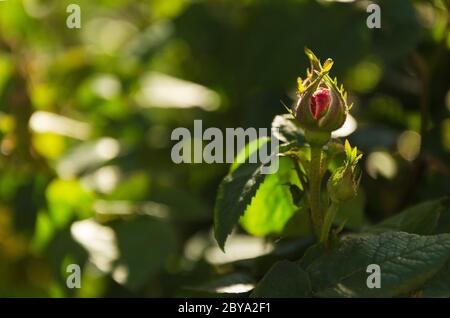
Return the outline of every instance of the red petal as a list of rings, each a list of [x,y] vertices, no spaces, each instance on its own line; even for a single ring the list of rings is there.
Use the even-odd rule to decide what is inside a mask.
[[[318,119],[324,110],[327,108],[331,101],[331,97],[329,89],[328,89],[321,87],[311,96],[310,105],[312,114],[315,119]]]

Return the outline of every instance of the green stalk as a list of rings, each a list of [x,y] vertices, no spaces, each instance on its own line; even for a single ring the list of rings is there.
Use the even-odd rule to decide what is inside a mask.
[[[327,211],[325,216],[324,223],[322,229],[320,240],[321,243],[328,244],[329,236],[331,227],[335,218],[336,214],[338,210],[338,205],[336,202],[332,202]]]
[[[317,239],[320,239],[321,231],[323,224],[323,217],[320,205],[321,178],[320,169],[321,167],[322,151],[321,147],[315,146],[311,146],[311,157],[309,173],[310,189],[310,199],[311,219],[314,227],[314,231]]]

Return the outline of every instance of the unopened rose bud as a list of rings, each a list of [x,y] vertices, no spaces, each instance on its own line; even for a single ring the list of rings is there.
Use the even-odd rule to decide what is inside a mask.
[[[331,200],[338,203],[347,201],[353,199],[357,194],[360,179],[357,172],[355,172],[356,169],[357,168],[347,163],[344,167],[341,167],[336,170],[329,179],[327,185],[327,189]]]
[[[362,156],[358,151],[357,147],[352,147],[346,139],[344,147],[346,158],[343,166],[337,169],[333,173],[329,179],[327,185],[327,189],[331,200],[338,203],[350,200],[356,196],[359,186],[361,175],[357,165]]]
[[[304,129],[308,140],[308,135],[312,137],[311,142],[324,143],[329,140],[331,132],[338,129],[344,124],[348,111],[348,107],[346,101],[346,94],[343,89],[343,87],[339,88],[337,84],[337,80],[332,80],[328,74],[333,64],[332,60],[328,59],[323,66],[314,54],[310,50],[306,49],[305,51],[311,63],[307,78],[304,80],[299,79],[298,84],[298,101],[294,110],[294,116],[300,126]]]

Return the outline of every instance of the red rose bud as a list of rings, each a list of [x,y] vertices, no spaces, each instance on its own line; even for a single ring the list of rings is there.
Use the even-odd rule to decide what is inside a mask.
[[[313,94],[310,99],[310,106],[311,112],[313,116],[316,120],[320,118],[323,113],[327,108],[331,102],[332,98],[331,94],[329,89],[321,87],[319,87]]]
[[[310,69],[308,70],[306,79],[298,78],[298,101],[292,113],[296,120],[297,124],[305,130],[305,137],[310,144],[323,145],[330,139],[331,132],[339,128],[344,124],[348,111],[349,107],[346,100],[346,93],[342,86],[338,88],[337,79],[332,80],[329,75],[333,62],[330,58],[322,65],[316,56],[310,50],[306,49],[306,53],[311,63]]]

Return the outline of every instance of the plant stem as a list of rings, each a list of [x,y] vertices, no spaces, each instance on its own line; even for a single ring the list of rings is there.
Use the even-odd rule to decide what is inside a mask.
[[[336,202],[332,202],[327,211],[325,215],[324,223],[322,229],[320,240],[321,243],[328,244],[329,236],[331,227],[334,220],[337,212],[338,210],[338,205]]]
[[[310,199],[311,219],[313,223],[314,227],[314,231],[317,239],[320,239],[321,230],[323,225],[323,217],[320,205],[321,177],[320,171],[321,167],[322,151],[321,147],[315,146],[311,146],[311,157],[309,173],[310,191]]]

